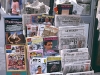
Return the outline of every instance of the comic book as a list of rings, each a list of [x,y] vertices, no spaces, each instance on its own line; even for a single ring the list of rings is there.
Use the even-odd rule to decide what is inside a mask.
[[[47,61],[46,58],[33,58],[29,60],[29,65],[30,71],[30,75],[34,75],[39,74],[47,73],[47,69],[46,62]]]
[[[58,57],[54,56],[51,56],[47,57],[47,73],[58,72],[62,71],[61,70],[61,57],[57,56]]]
[[[67,75],[94,75],[94,71],[84,71],[86,72],[82,72],[70,73],[65,74]]]
[[[55,56],[59,55],[58,44],[58,37],[56,36],[53,36],[49,37],[44,37],[43,40],[43,46],[44,44],[43,48],[44,46],[43,52],[44,56]]]
[[[34,36],[36,37],[27,37],[26,39],[27,51],[30,52],[28,51],[39,50],[43,50],[43,38],[39,36]]]
[[[19,18],[15,18],[11,17],[13,18],[6,18],[4,19],[5,25],[5,44],[25,44],[25,36],[23,35],[23,31],[22,18],[17,17]]]
[[[7,45],[5,46],[6,58],[6,63],[7,69],[6,67],[7,71],[26,71],[26,53],[25,46],[23,45]]]

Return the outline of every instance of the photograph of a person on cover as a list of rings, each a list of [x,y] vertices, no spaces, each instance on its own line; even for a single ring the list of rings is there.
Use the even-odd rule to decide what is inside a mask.
[[[48,25],[52,25],[50,21],[50,18],[49,17],[45,17],[45,22],[43,22],[43,24]]]
[[[21,44],[25,43],[25,39],[22,31],[18,31],[20,32],[6,32],[6,44]]]
[[[39,66],[38,65],[36,74],[42,74],[42,68],[43,67]]]
[[[59,51],[55,49],[57,49],[56,46],[54,46],[54,41],[53,40],[46,40],[46,41],[44,41],[44,56],[54,56],[59,54]],[[54,48],[53,48],[54,47]]]

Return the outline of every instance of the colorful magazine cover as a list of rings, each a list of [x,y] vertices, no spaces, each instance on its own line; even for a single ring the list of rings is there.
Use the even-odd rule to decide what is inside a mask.
[[[5,20],[5,44],[24,44],[25,42],[25,38],[23,34],[23,27],[22,22],[22,18],[5,18],[4,22]]]
[[[59,55],[58,44],[58,37],[57,36],[53,36],[51,37],[47,37],[43,38],[44,52],[43,50],[44,56],[54,56]]]
[[[29,60],[30,73],[30,75],[34,75],[39,74],[47,73],[46,58],[33,58]]]
[[[43,50],[35,50],[28,52],[29,58],[30,59],[32,59],[34,57],[43,57]]]
[[[25,27],[27,28],[26,31],[26,36],[28,37],[32,37],[37,36],[38,32],[38,26],[30,24],[29,24]]]
[[[37,36],[35,37],[27,37],[26,39],[26,43],[28,50],[27,48],[28,51],[39,50],[43,50],[43,38],[39,36],[40,37]]]
[[[47,57],[47,73],[58,72],[62,71],[61,70],[61,57],[49,56],[51,57]]]
[[[5,49],[6,47],[6,61],[7,71],[26,71],[26,55],[25,46],[23,45],[6,45]]]

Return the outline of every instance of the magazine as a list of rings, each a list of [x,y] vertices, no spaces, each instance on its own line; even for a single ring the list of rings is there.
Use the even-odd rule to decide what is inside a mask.
[[[43,57],[43,50],[32,50],[34,51],[27,52],[29,56],[29,59],[32,59],[34,57]]]
[[[47,37],[43,38],[44,52],[43,50],[44,56],[54,56],[59,55],[58,44],[58,37],[57,36],[53,36],[51,37]]]
[[[43,50],[43,38],[39,36],[36,36],[32,37],[27,37],[26,39],[27,51],[30,52],[28,51],[39,50]]]
[[[67,75],[94,75],[94,71],[84,71],[86,72],[82,72],[70,73],[65,74]]]
[[[82,63],[80,64],[65,64],[64,67],[63,71],[63,75],[66,75],[68,73],[81,72],[90,71],[90,63],[83,63],[85,64]]]
[[[56,27],[67,26],[78,26],[80,24],[80,20],[81,20],[80,16],[76,15],[55,15],[55,25]]]
[[[54,27],[55,26],[50,26],[46,25],[44,28],[42,35],[43,37],[52,36],[57,36],[58,32],[58,28]]]
[[[58,10],[58,14],[67,15],[72,14],[73,9],[73,5],[71,4],[60,4],[58,5],[57,6]]]
[[[38,26],[34,25],[30,25],[32,24],[26,26],[27,28],[26,32],[27,34],[26,33],[27,37],[33,37],[38,35]]]
[[[85,36],[80,35],[78,36],[60,36],[59,39],[59,50],[66,49],[70,49],[79,48],[83,48],[87,47],[86,43],[86,39]]]
[[[7,71],[26,71],[26,55],[25,46],[23,45],[6,45],[5,50],[6,48],[6,61]]]
[[[49,56],[51,57],[47,57],[47,73],[58,72],[62,71],[61,70],[61,57]]]
[[[30,75],[34,75],[39,74],[47,73],[46,58],[33,58],[29,60],[29,65],[30,71]]]
[[[23,34],[23,27],[22,22],[22,18],[5,18],[4,22],[5,20],[5,44],[25,44],[25,38]]]

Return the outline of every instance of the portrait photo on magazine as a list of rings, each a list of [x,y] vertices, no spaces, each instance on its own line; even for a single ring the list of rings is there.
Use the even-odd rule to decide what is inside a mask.
[[[44,51],[43,54],[44,52],[44,56],[55,56],[59,55],[58,44],[58,37],[47,37],[43,38]]]
[[[6,59],[7,71],[26,71],[26,61],[25,58],[26,60],[25,50],[25,46],[23,45],[6,45]]]
[[[29,60],[30,65],[29,63],[30,71],[30,73],[31,75],[42,74],[47,72],[46,61],[45,60],[47,59],[43,58],[33,58]]]
[[[5,37],[6,35],[5,40],[6,44],[24,44],[25,42],[25,38],[23,34],[23,31],[18,31],[16,32],[6,32]]]

